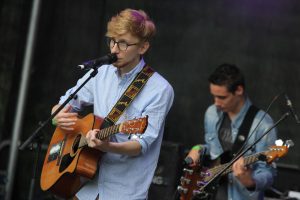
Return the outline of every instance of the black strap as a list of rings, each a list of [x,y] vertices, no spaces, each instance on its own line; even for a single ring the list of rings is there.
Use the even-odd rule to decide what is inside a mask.
[[[116,103],[109,113],[104,119],[100,129],[101,129],[114,125],[125,110],[132,102],[134,98],[135,98],[144,86],[150,77],[153,75],[154,71],[150,66],[145,65],[143,69],[139,72],[135,78],[128,87]]]
[[[235,141],[232,148],[232,155],[233,155],[238,152],[246,140],[249,134],[251,126],[257,113],[259,110],[256,106],[252,105],[251,105],[247,112],[245,117],[239,129],[239,131]]]

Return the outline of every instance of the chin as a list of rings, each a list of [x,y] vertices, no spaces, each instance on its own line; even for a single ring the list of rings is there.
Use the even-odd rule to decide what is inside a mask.
[[[227,110],[223,108],[217,108],[217,110],[223,112],[227,112]]]
[[[118,68],[120,67],[120,63],[118,61],[114,63],[111,64],[114,66]]]

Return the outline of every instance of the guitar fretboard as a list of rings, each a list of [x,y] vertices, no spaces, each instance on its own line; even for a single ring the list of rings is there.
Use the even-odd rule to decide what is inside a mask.
[[[97,132],[96,138],[102,140],[108,137],[109,136],[119,132],[119,131],[121,124],[117,124],[119,125],[114,125],[100,130],[98,134]],[[85,137],[81,137],[80,140],[79,144],[79,148],[80,148],[87,145],[87,141]]]
[[[222,176],[227,174],[231,172],[232,170],[232,166],[229,167],[228,168],[229,163],[225,163],[227,164],[220,165],[215,167],[208,170],[207,171],[208,175],[209,173],[210,175],[205,177],[205,180],[206,182],[211,180],[214,176],[227,167],[228,167],[223,173],[222,172]],[[243,159],[245,159],[245,164],[248,165],[253,163],[259,160],[259,156],[264,154],[264,152],[260,152],[249,156],[247,156]]]

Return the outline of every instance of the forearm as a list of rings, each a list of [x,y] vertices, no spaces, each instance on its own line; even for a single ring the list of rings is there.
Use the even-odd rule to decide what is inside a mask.
[[[128,141],[119,143],[115,142],[108,142],[107,145],[104,145],[98,148],[100,150],[106,152],[110,152],[119,154],[123,154],[131,156],[136,156],[140,154],[142,148],[139,142],[137,141]]]

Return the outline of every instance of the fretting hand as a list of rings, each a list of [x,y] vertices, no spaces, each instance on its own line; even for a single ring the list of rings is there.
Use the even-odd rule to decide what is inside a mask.
[[[242,157],[236,161],[233,165],[232,168],[234,176],[237,177],[237,178],[244,186],[249,187],[253,187],[255,186],[255,182],[252,178],[252,169],[246,165],[243,157]]]

